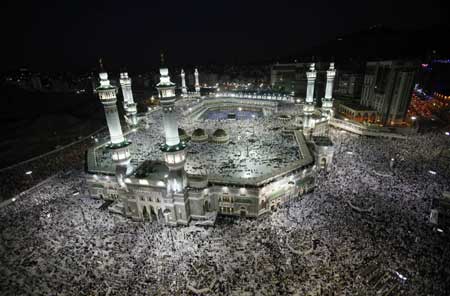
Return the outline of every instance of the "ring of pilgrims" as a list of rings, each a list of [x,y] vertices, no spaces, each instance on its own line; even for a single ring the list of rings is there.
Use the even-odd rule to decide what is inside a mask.
[[[213,223],[217,215],[256,217],[275,210],[282,204],[313,190],[315,176],[321,170],[326,170],[333,158],[333,145],[328,135],[328,122],[332,115],[332,87],[335,74],[333,62],[327,72],[327,85],[321,108],[317,107],[313,97],[316,72],[313,63],[307,73],[308,86],[304,101],[295,100],[291,96],[274,93],[257,93],[219,92],[209,96],[201,96],[197,70],[195,70],[195,93],[188,93],[182,69],[182,86],[178,88],[170,79],[168,68],[162,63],[160,74],[160,82],[156,85],[161,105],[151,109],[144,115],[138,115],[133,98],[131,79],[127,73],[121,73],[120,80],[126,124],[120,124],[116,95],[119,89],[111,84],[102,66],[97,92],[104,107],[110,137],[98,142],[86,152],[86,178],[90,195],[105,200],[109,210],[137,221],[156,221],[169,225],[186,225],[195,220],[199,223]]]

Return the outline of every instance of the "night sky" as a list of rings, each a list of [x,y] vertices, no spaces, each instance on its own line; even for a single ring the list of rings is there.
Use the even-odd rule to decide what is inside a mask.
[[[409,1],[380,0],[376,1],[281,1],[224,1],[220,0],[196,1],[149,1],[111,0],[107,1],[79,0],[60,0],[16,1],[7,4],[1,10],[2,36],[3,53],[0,57],[3,69],[12,69],[23,66],[42,71],[82,69],[95,66],[99,56],[109,65],[143,68],[158,64],[159,52],[163,50],[172,64],[238,63],[253,62],[296,53],[341,35],[365,29],[376,24],[397,28],[420,28],[445,22],[448,16],[441,1],[421,1],[421,6]]]

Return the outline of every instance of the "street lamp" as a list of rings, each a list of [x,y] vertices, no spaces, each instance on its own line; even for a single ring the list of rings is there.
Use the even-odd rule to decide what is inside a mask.
[[[166,220],[166,224],[168,224],[169,216],[171,213],[171,211],[170,210],[166,208],[163,212],[164,217],[165,215]],[[169,229],[170,237],[171,237],[172,247],[172,251],[175,251],[174,245],[174,241],[172,233],[172,229]]]
[[[31,176],[30,177],[31,181],[33,181],[32,172],[31,170],[27,171],[26,170],[25,175]]]

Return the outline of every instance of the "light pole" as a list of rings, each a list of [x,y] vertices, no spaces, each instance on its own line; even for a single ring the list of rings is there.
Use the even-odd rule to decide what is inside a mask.
[[[255,134],[255,123],[253,123],[253,137]],[[256,115],[254,114],[252,114],[252,118],[255,119]]]
[[[166,220],[166,224],[168,225],[169,217],[171,213],[172,212],[168,209],[165,209],[163,212],[164,217],[165,215]],[[175,251],[174,242],[172,233],[172,229],[170,228],[169,228],[169,232],[171,240],[172,247],[172,251]]]
[[[32,183],[33,181],[32,171],[30,170],[28,171],[27,172],[26,170],[25,175],[31,176],[30,177]]]
[[[416,128],[417,126],[417,121],[416,123],[417,117],[416,116],[412,116],[411,118],[413,126],[413,128]]]

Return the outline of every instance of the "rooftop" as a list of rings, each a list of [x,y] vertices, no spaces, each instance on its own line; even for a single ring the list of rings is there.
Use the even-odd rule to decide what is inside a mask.
[[[327,136],[314,136],[313,139],[315,144],[319,146],[333,146],[333,144],[329,137]]]

